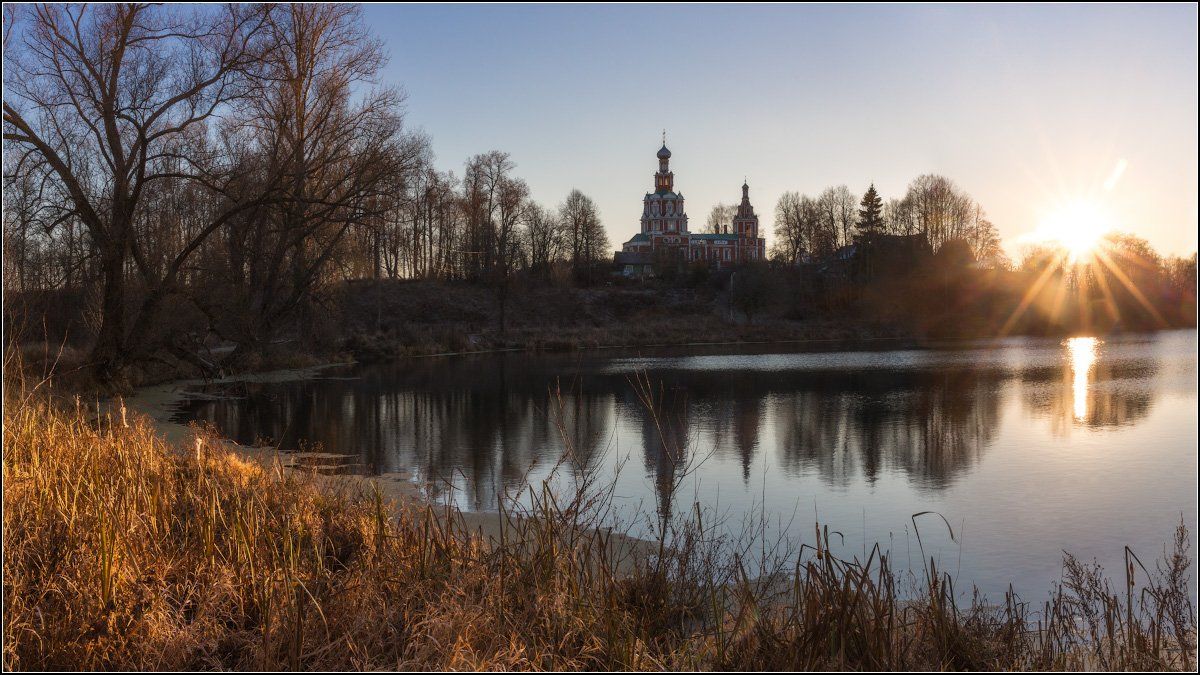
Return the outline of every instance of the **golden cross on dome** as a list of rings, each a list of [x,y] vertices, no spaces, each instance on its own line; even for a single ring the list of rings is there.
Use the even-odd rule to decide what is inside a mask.
[[[662,132],[662,140],[664,147],[665,145],[665,127]]]

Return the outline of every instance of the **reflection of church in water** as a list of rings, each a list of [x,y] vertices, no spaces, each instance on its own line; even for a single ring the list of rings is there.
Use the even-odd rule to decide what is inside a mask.
[[[765,239],[758,234],[758,218],[749,200],[749,185],[743,182],[741,201],[736,210],[731,225],[724,225],[722,233],[690,233],[682,193],[675,191],[673,172],[669,170],[670,150],[666,147],[665,142],[657,154],[659,169],[654,176],[654,192],[644,195],[640,232],[623,244],[622,251],[617,254],[616,262],[624,266],[627,274],[665,257],[686,262],[707,262],[719,269],[765,257]]]
[[[1155,401],[1156,361],[1105,355],[1102,342],[1076,337],[1068,342],[1064,360],[1019,370],[960,364],[933,369],[809,370],[649,369],[651,407],[630,383],[628,370],[580,367],[570,360],[526,355],[508,355],[482,370],[478,359],[415,363],[367,377],[324,380],[321,387],[252,383],[238,384],[235,396],[196,399],[187,404],[195,418],[208,421],[244,444],[265,438],[292,450],[308,444],[357,450],[356,466],[368,473],[411,473],[432,500],[455,500],[474,511],[493,508],[501,494],[512,494],[557,466],[577,485],[592,484],[582,477],[621,463],[616,426],[629,430],[625,439],[639,458],[660,515],[686,509],[694,495],[694,470],[721,471],[750,487],[759,469],[791,478],[813,476],[836,488],[896,475],[922,490],[942,490],[973,469],[996,438],[1004,416],[1013,417],[1018,406],[1028,418],[1050,422],[1052,435],[1062,436],[1077,428],[1121,427],[1147,417]],[[574,373],[564,387],[556,379],[564,372]],[[339,470],[324,457],[321,470]]]

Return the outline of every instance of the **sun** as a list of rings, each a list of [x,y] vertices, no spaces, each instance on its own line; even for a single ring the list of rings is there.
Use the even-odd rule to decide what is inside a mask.
[[[1046,216],[1039,227],[1039,238],[1043,240],[1058,243],[1066,249],[1072,262],[1076,262],[1088,259],[1104,236],[1112,228],[1112,220],[1107,211],[1099,204],[1086,200],[1075,200],[1061,205]]]

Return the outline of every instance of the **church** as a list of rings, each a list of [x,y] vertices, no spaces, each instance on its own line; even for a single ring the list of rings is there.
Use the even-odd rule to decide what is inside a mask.
[[[672,152],[665,146],[665,137],[663,145],[657,154],[659,169],[654,175],[654,192],[645,194],[640,232],[623,244],[622,251],[616,255],[616,262],[624,266],[628,276],[633,269],[643,268],[666,257],[687,262],[704,261],[718,269],[725,269],[744,262],[763,259],[765,255],[765,239],[758,236],[758,219],[749,200],[749,186],[744,182],[742,186],[742,197],[732,222],[732,232],[727,224],[723,233],[689,233],[683,194],[675,191],[673,173],[668,166]]]

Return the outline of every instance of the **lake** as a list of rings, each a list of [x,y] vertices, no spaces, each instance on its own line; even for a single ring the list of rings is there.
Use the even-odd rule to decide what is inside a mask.
[[[473,510],[496,510],[499,496],[553,475],[556,488],[566,492],[584,471],[614,486],[619,522],[644,534],[654,514],[687,512],[698,501],[732,532],[755,520],[771,538],[785,533],[795,542],[814,543],[814,522],[837,532],[836,553],[859,556],[874,542],[892,551],[897,567],[920,568],[923,551],[967,588],[973,583],[995,600],[1011,583],[1026,600],[1041,600],[1059,578],[1063,549],[1119,574],[1126,544],[1151,565],[1181,519],[1195,532],[1197,476],[1196,331],[1065,339],[1016,338],[921,350],[788,353],[786,346],[649,349],[558,355],[516,353],[429,358],[329,369],[318,379],[280,383],[221,385],[181,404],[176,420],[210,422],[223,434],[242,443],[270,441],[285,450],[321,448],[338,456],[318,460],[321,469],[402,475],[420,485],[429,498]],[[921,542],[916,541],[912,515],[931,510],[948,519],[957,541],[936,516],[917,518]],[[657,413],[650,415],[641,383],[647,382]]]

